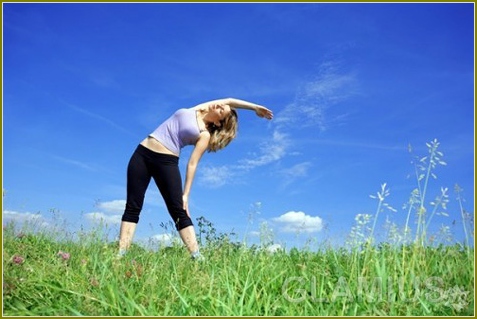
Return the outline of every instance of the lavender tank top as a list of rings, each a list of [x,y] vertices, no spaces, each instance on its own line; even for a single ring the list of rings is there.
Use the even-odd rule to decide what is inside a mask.
[[[149,136],[153,137],[163,144],[168,149],[176,154],[180,154],[180,150],[185,146],[195,144],[200,134],[200,130],[198,124],[195,109],[187,109],[183,108],[178,110],[169,118],[154,130]]]

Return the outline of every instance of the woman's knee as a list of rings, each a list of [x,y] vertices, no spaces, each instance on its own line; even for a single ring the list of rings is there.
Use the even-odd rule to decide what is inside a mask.
[[[124,221],[136,223],[138,223],[139,219],[139,216],[142,209],[142,207],[134,206],[136,205],[131,205],[128,203],[127,202],[126,207],[124,213],[121,220]]]

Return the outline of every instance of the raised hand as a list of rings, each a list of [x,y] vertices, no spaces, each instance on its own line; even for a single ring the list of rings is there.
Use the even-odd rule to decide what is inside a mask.
[[[273,118],[273,112],[267,108],[262,106],[257,106],[255,110],[257,115],[257,116],[268,119],[269,120]]]

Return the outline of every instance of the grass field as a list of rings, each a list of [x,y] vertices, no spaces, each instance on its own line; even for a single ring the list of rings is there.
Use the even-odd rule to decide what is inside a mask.
[[[474,284],[473,250],[459,245],[432,247],[413,245],[394,247],[390,245],[370,246],[363,250],[325,249],[313,252],[295,250],[271,254],[259,249],[243,248],[230,243],[202,248],[207,261],[198,263],[191,260],[184,248],[178,246],[151,252],[136,246],[121,260],[114,259],[118,248],[94,239],[78,242],[52,240],[48,235],[15,233],[13,227],[7,226],[4,230],[3,273],[3,315],[42,316],[54,315],[125,316],[227,315],[231,316],[252,315],[274,316],[409,315],[474,315]]]
[[[292,248],[286,251],[268,252],[265,245],[252,247],[231,241],[227,235],[216,233],[212,224],[203,218],[199,219],[199,233],[202,240],[202,252],[206,259],[202,262],[193,261],[181,244],[153,251],[136,245],[121,259],[116,259],[117,243],[109,243],[100,229],[74,237],[39,230],[34,227],[19,227],[11,223],[3,225],[3,316],[187,316],[191,315],[214,316],[464,316],[474,316],[474,247],[469,244],[473,237],[473,224],[469,214],[461,207],[462,222],[466,239],[461,243],[437,243],[428,232],[429,222],[448,201],[445,190],[427,206],[425,196],[430,178],[436,165],[443,164],[435,142],[428,145],[430,154],[419,160],[416,166],[417,189],[412,192],[409,202],[407,221],[403,228],[390,227],[387,241],[375,242],[376,221],[383,210],[392,209],[386,202],[388,191],[384,183],[376,196],[377,207],[375,215],[358,215],[345,247],[324,246],[314,250]],[[417,220],[412,229],[410,220]]]

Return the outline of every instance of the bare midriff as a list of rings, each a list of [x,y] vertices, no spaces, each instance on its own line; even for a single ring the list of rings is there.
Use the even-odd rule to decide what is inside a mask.
[[[180,156],[171,151],[167,148],[160,142],[156,139],[154,137],[148,136],[143,140],[140,144],[154,152],[171,155],[178,156],[176,157]]]

